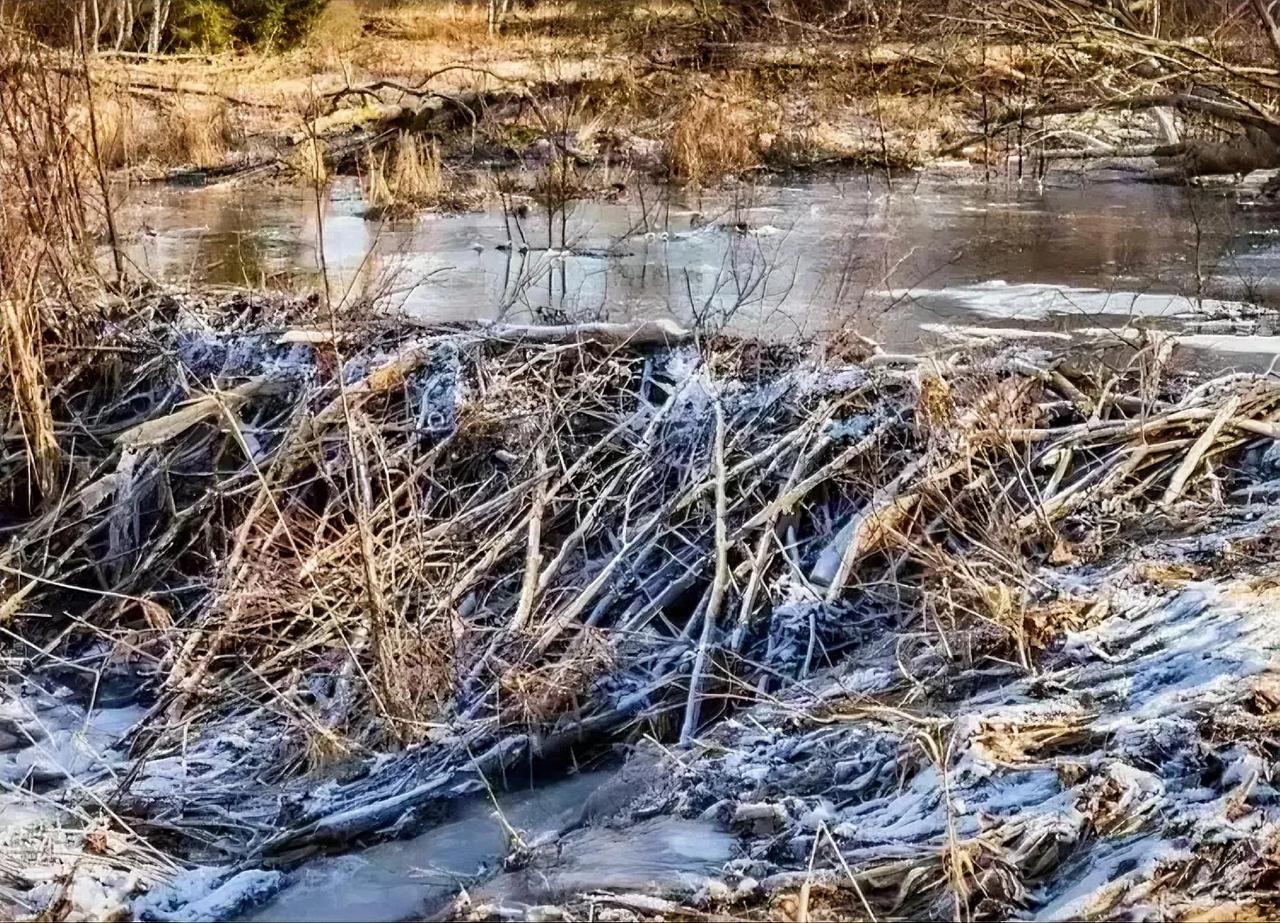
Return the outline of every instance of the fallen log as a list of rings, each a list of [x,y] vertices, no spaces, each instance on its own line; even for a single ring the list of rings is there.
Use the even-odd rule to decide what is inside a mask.
[[[296,145],[311,138],[326,140],[358,129],[376,137],[388,131],[401,131],[425,133],[446,133],[476,126],[481,118],[487,114],[505,118],[517,118],[529,99],[527,94],[517,89],[485,91],[471,89],[452,94],[441,92],[426,93],[409,103],[382,103],[372,91],[367,91],[372,99],[357,107],[338,108],[309,122],[305,129],[290,136],[290,143]]]

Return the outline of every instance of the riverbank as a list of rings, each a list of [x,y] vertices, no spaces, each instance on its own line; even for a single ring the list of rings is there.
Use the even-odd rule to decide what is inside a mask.
[[[163,56],[99,55],[90,65],[100,87],[99,135],[108,166],[134,178],[170,177],[187,184],[273,171],[313,179],[337,171],[356,175],[388,209],[456,208],[513,195],[555,208],[565,199],[610,196],[636,177],[706,185],[769,171],[858,166],[897,172],[960,156],[984,171],[1034,177],[1066,162],[1097,161],[1162,181],[1280,168],[1267,119],[1249,94],[1266,93],[1274,70],[1258,66],[1249,28],[1232,20],[1207,47],[1193,36],[1146,37],[1064,6],[1040,23],[1004,11],[981,30],[959,10],[805,30],[784,19],[768,30],[692,4],[657,2],[624,5],[543,3],[516,7],[500,30],[490,29],[483,4],[384,5],[334,2],[303,47],[290,52]],[[1080,79],[1080,68],[1112,70],[1127,83],[1108,98],[1095,98]],[[1238,128],[1228,128],[1236,104],[1206,102],[1200,91],[1241,100]],[[1063,31],[1079,31],[1080,39],[1066,56],[1056,38]]]
[[[1250,856],[1263,855],[1273,822],[1263,762],[1268,749],[1270,507],[1280,394],[1266,373],[1207,378],[1173,370],[1158,340],[1102,362],[1009,343],[922,355],[887,353],[852,333],[833,341],[770,345],[659,322],[558,326],[428,325],[372,316],[333,324],[317,300],[158,297],[138,304],[90,347],[112,364],[82,364],[54,395],[64,481],[55,507],[33,497],[21,458],[6,461],[7,630],[20,641],[11,666],[89,712],[109,689],[113,708],[134,709],[118,756],[64,766],[30,717],[15,714],[9,789],[41,812],[5,827],[11,854],[32,857],[3,867],[7,897],[19,913],[228,918],[293,887],[317,856],[430,831],[467,799],[600,763],[618,744],[640,745],[635,779],[579,817],[509,841],[508,871],[531,870],[492,893],[477,890],[454,914],[507,917],[522,904],[610,905],[644,918],[731,906],[741,913],[891,913],[909,893],[919,914],[1102,913],[1138,905],[1177,868],[1184,883],[1168,895],[1189,905],[1265,874],[1256,862],[1220,848],[1223,823]],[[579,859],[562,891],[537,889],[540,864],[570,862],[574,843],[608,840],[610,826],[666,815],[734,841],[728,859],[694,844],[693,878],[633,880],[599,878]],[[458,886],[492,876],[501,855],[462,876]],[[1236,877],[1193,874],[1213,861]],[[599,887],[640,896],[581,897]]]

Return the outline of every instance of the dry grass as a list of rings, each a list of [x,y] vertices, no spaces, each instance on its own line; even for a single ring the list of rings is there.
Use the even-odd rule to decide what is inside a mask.
[[[759,4],[730,3],[726,5],[760,13],[761,41],[728,48],[712,26],[718,4],[681,4],[668,0],[615,4],[602,0],[520,2],[499,34],[489,35],[485,3],[459,0],[373,4],[333,0],[305,48],[281,55],[254,53],[205,60],[98,62],[115,85],[128,81],[228,93],[253,104],[233,107],[239,138],[230,138],[217,117],[205,137],[192,137],[200,119],[173,118],[166,106],[158,118],[164,128],[150,138],[156,98],[142,94],[103,117],[122,124],[118,134],[103,133],[110,164],[204,162],[203,156],[243,138],[278,139],[299,107],[364,76],[411,82],[461,61],[493,73],[496,78],[459,68],[435,75],[431,88],[446,92],[511,83],[534,87],[549,107],[586,97],[605,117],[600,127],[625,129],[648,139],[667,139],[671,174],[696,183],[766,163],[781,166],[833,158],[914,166],[975,131],[981,93],[996,111],[1033,96],[1069,98],[1082,87],[1079,75],[1094,67],[1113,68],[1130,53],[1116,42],[1101,51],[1066,50],[1056,42],[1062,27],[1053,20],[1039,32],[1024,22],[989,42],[979,40],[964,13],[973,0],[947,4],[956,16],[933,15],[924,1],[838,3],[827,39],[779,26]],[[1197,5],[1188,1],[1161,4],[1161,34],[1172,37],[1226,22],[1204,45],[1228,62],[1267,54],[1251,11],[1224,12],[1223,0]],[[827,10],[828,0],[800,0],[775,5],[773,13]],[[1178,51],[1195,80],[1214,76],[1194,70],[1204,49]],[[657,49],[666,63],[656,74],[647,59]],[[770,112],[768,103],[786,109],[785,119]]]
[[[33,473],[41,493],[48,495],[56,490],[61,452],[53,432],[53,420],[49,404],[49,381],[46,377],[42,343],[43,339],[39,314],[32,302],[0,294],[0,354],[4,357],[12,404],[3,408],[16,417]]]
[[[94,118],[98,147],[104,166],[113,170],[147,165],[160,167],[181,166],[207,167],[224,163],[239,139],[233,128],[231,107],[224,99],[185,95],[157,104],[136,99],[124,92],[95,99]],[[75,123],[86,130],[89,122],[86,108],[82,106],[76,110]]]
[[[321,185],[329,179],[329,170],[325,160],[323,146],[311,138],[307,138],[296,146],[289,157],[288,165],[291,170],[309,184],[315,186]]]
[[[119,169],[138,163],[139,139],[140,126],[137,105],[126,95],[119,95],[96,100],[95,117],[99,155],[107,169]],[[83,112],[77,120],[87,125],[87,112]]]
[[[742,95],[713,95],[696,92],[683,106],[676,117],[667,151],[667,163],[674,177],[692,183],[702,183],[758,166],[761,161],[761,134],[758,109]]]
[[[489,41],[486,7],[484,3],[466,3],[455,0],[443,0],[429,5],[408,4],[395,6],[379,11],[370,18],[370,29],[381,38],[422,43],[472,45]]]
[[[223,162],[235,141],[228,104],[220,99],[210,99],[187,96],[165,106],[156,129],[147,139],[146,156],[162,162],[196,166],[209,166]]]
[[[366,160],[365,188],[367,199],[376,210],[390,210],[427,208],[448,203],[451,199],[450,186],[438,146],[434,141],[424,140],[414,135],[402,132],[390,151],[371,151]]]
[[[428,203],[439,198],[446,190],[446,181],[438,146],[434,141],[425,141],[412,135],[402,133],[398,140],[391,171],[389,183],[395,195],[402,200],[417,203]]]
[[[856,162],[860,164],[909,168],[921,165],[949,141],[965,135],[966,123],[956,99],[935,95],[887,94],[858,98],[856,103],[832,103],[828,106],[816,106],[813,121],[808,124],[796,124],[796,120],[787,120],[787,128],[771,141],[765,152],[770,163],[784,166],[836,161]]]
[[[73,338],[88,309],[88,299],[82,299],[82,282],[94,276],[94,237],[98,229],[94,214],[105,200],[94,185],[104,177],[95,170],[93,125],[76,114],[86,112],[83,83],[74,75],[53,67],[40,47],[27,44],[19,37],[0,35],[0,352],[8,387],[0,393],[0,428],[21,433],[28,463],[30,498],[54,494],[60,475],[60,449],[54,434],[52,399],[56,384],[48,346]]]
[[[487,3],[458,0],[440,0],[432,3],[407,3],[392,5],[370,14],[369,29],[380,37],[425,44],[463,46],[477,48],[485,46],[555,49],[551,42],[560,42],[564,50],[570,49],[574,40],[595,43],[636,13],[613,2],[594,3],[577,0],[544,0],[535,4],[513,3],[511,14],[495,34],[489,30]]]

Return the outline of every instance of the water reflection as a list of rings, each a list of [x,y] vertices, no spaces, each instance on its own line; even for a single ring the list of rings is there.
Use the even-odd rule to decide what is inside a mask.
[[[574,203],[564,221],[565,247],[558,215],[509,213],[497,206],[473,213],[384,222],[366,221],[357,189],[343,181],[329,189],[319,210],[310,190],[227,186],[196,190],[159,188],[135,193],[126,211],[133,228],[128,253],[139,266],[160,278],[210,283],[320,285],[323,263],[336,301],[351,304],[381,294],[418,316],[439,320],[675,317],[681,321],[725,319],[742,332],[782,335],[850,323],[890,343],[912,343],[924,323],[991,316],[948,294],[948,289],[998,282],[1069,290],[1077,288],[1123,293],[1180,293],[1197,297],[1280,302],[1280,241],[1273,235],[1275,213],[1241,208],[1227,195],[1131,183],[983,184],[956,177],[936,176],[896,182],[891,194],[882,184],[861,177],[703,193],[647,188],[620,201]],[[1071,310],[1019,314],[1015,304],[1007,318],[1041,327],[1072,326]]]

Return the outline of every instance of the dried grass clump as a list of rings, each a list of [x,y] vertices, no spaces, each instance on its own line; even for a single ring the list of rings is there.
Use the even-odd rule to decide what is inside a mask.
[[[127,95],[95,100],[94,118],[99,156],[104,166],[109,169],[119,169],[136,163],[143,140],[141,136],[137,107]],[[86,113],[77,119],[87,129],[89,119]]]
[[[713,96],[701,93],[693,96],[680,110],[675,120],[667,150],[667,165],[675,178],[694,183],[702,183],[758,166],[761,161],[758,115],[750,104],[741,98]]]
[[[433,141],[424,141],[412,135],[402,134],[398,141],[389,181],[394,194],[406,202],[425,203],[438,199],[446,190],[446,182],[438,145]]]
[[[325,146],[313,138],[305,138],[295,146],[288,159],[288,166],[305,181],[316,186],[324,184],[329,179],[329,168],[325,158]]]
[[[198,166],[212,166],[224,162],[234,142],[234,136],[229,105],[223,100],[185,96],[164,107],[161,112],[156,128],[148,134],[146,152],[152,159],[165,164]]]
[[[105,201],[105,178],[93,158],[96,136],[79,76],[55,65],[41,47],[0,29],[0,356],[6,388],[0,389],[0,431],[20,432],[25,451],[25,486],[5,485],[4,495],[24,492],[23,502],[57,492],[62,452],[54,432],[53,403],[57,347],[73,340],[97,308],[84,284],[97,278],[94,250]]]
[[[46,377],[42,327],[38,312],[30,301],[0,295],[0,355],[4,356],[9,393],[3,407],[5,417],[15,417],[40,492],[47,495],[56,490],[61,451],[55,437],[49,398],[49,382]],[[13,419],[5,419],[5,430],[12,429]],[[0,285],[5,285],[4,270],[0,268]]]
[[[236,141],[230,106],[225,100],[193,96],[182,96],[155,104],[139,101],[126,94],[94,98],[92,120],[87,105],[76,108],[74,118],[80,136],[88,140],[90,123],[95,130],[98,154],[105,168],[113,170],[142,165],[209,167],[225,162]]]
[[[365,184],[367,198],[378,214],[448,205],[452,200],[450,186],[436,141],[422,139],[409,132],[400,132],[392,151],[371,151],[366,161]]]

